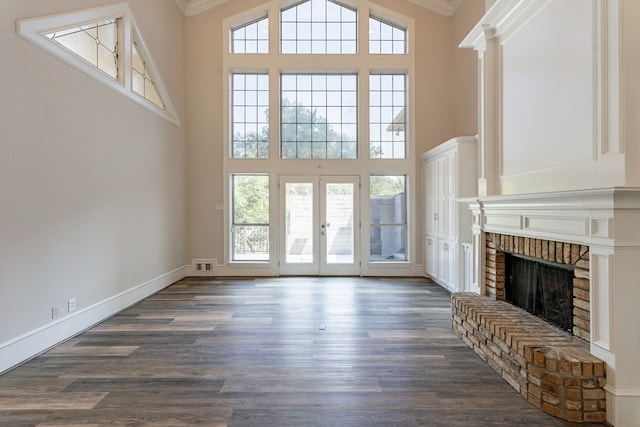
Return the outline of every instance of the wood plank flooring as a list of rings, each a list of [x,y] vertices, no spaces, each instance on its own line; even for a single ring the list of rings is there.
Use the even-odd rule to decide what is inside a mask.
[[[206,280],[187,278],[27,363],[0,376],[0,426],[409,426],[574,426],[543,413],[523,399],[451,332],[449,293],[426,279],[300,278]]]

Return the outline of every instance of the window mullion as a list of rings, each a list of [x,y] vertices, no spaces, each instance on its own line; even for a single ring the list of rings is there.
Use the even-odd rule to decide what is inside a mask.
[[[132,87],[131,63],[132,51],[132,42],[133,44],[132,35],[132,23],[130,17],[125,16],[120,19],[122,25],[118,25],[118,53],[119,57],[118,64],[118,71],[119,79],[127,90],[127,91],[131,91]]]

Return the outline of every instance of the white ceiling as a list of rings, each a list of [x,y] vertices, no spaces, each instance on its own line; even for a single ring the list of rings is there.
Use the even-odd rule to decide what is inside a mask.
[[[452,16],[456,11],[459,6],[464,0],[407,0],[412,3],[430,10],[445,16]],[[209,9],[230,1],[231,0],[175,0],[178,5],[186,16],[196,15]]]

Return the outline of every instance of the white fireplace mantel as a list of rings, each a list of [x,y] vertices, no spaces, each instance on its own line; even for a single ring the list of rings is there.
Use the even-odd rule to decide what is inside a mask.
[[[588,190],[467,198],[460,201],[467,203],[473,214],[473,247],[474,265],[472,289],[484,295],[485,257],[485,233],[495,233],[587,245],[590,253],[591,313],[591,353],[607,362],[607,411],[610,422],[631,419],[640,420],[640,372],[638,361],[640,350],[640,336],[637,331],[640,320],[638,305],[640,299],[640,188],[618,187]]]
[[[635,221],[640,219],[640,188],[609,188],[602,189],[485,197],[464,199],[474,214],[474,227],[483,231],[535,238],[556,240],[592,246],[596,245],[609,247],[620,246],[640,247],[640,223]],[[614,229],[614,217],[618,226]]]

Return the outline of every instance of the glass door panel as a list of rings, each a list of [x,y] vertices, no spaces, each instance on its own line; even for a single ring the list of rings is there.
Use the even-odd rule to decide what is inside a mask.
[[[322,176],[321,181],[321,189],[322,193],[321,202],[322,207],[321,224],[321,243],[323,255],[320,261],[321,265],[321,274],[330,275],[359,275],[359,261],[357,257],[357,236],[359,229],[359,211],[357,202],[359,190],[359,177],[340,176],[336,177]]]
[[[314,253],[313,249],[314,241],[314,186],[314,182],[286,182],[285,188],[285,263],[304,263],[308,264],[314,262]]]
[[[280,274],[287,275],[358,275],[360,271],[358,247],[359,223],[360,225],[358,200],[359,190],[359,177],[325,176],[281,176],[280,181],[281,199],[283,203]]]

